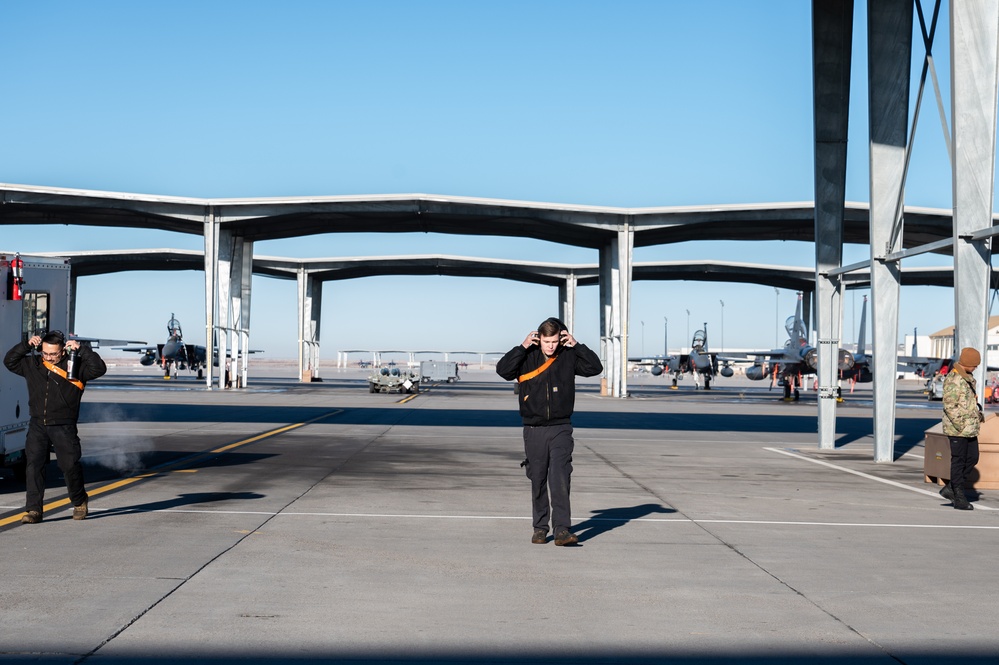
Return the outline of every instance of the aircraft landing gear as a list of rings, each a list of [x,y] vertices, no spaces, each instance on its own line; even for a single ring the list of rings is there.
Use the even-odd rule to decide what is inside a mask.
[[[785,380],[783,385],[784,391],[784,395],[783,397],[784,401],[799,401],[800,397],[799,389],[795,384],[792,389],[792,382]]]

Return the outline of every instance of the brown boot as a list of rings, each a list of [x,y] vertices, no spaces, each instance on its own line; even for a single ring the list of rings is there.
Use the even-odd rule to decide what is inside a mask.
[[[578,543],[578,537],[568,529],[562,528],[556,532],[554,542],[556,546],[572,545]]]
[[[86,500],[79,505],[74,507],[72,518],[74,520],[84,520],[88,515],[88,501]]]
[[[36,524],[42,522],[42,513],[38,511],[27,511],[22,518],[21,521],[22,524]]]

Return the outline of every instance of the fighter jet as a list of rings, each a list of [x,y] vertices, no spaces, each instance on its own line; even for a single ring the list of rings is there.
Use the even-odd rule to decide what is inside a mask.
[[[167,325],[168,337],[166,342],[155,346],[129,347],[120,350],[141,353],[140,364],[144,366],[159,365],[164,372],[164,379],[171,379],[171,367],[175,368],[173,376],[177,376],[175,371],[188,369],[197,373],[197,378],[202,379],[207,360],[206,347],[183,342],[181,323],[172,315]]]
[[[918,329],[914,329],[913,336],[913,342],[910,356],[898,356],[899,370],[915,372],[917,376],[927,379],[927,387],[936,375],[946,372],[957,357],[955,353],[953,357],[944,358],[927,356],[920,356],[917,352]],[[995,371],[991,366],[987,371]],[[955,332],[955,348],[956,346],[956,330]]]
[[[942,400],[942,382],[944,377],[958,360],[958,353],[946,358],[922,356],[917,355],[917,347],[918,329],[913,330],[913,342],[910,356],[898,356],[898,367],[900,371],[914,372],[918,376],[925,379],[925,391],[930,400]],[[990,365],[986,363],[985,371],[989,373],[999,372],[999,366]],[[956,349],[956,332],[955,330],[954,346]]]
[[[863,305],[856,353],[853,354],[853,366],[847,370],[840,369],[839,378],[850,382],[850,388],[851,394],[856,383],[869,383],[873,381],[873,374],[871,368],[872,356],[866,353],[866,324],[868,296],[864,295],[863,300]]]
[[[786,320],[785,327],[789,337],[783,348],[765,351],[738,353],[721,359],[726,362],[736,362],[750,358],[754,359],[752,366],[745,369],[745,374],[748,379],[757,381],[770,378],[772,387],[776,384],[783,386],[785,401],[797,401],[800,396],[799,388],[803,385],[803,377],[816,373],[818,358],[817,350],[808,343],[808,331],[802,316],[802,294],[800,291],[795,314]],[[854,368],[855,357],[844,349],[839,349],[837,368],[842,374]]]
[[[689,373],[694,377],[695,389],[699,387],[697,383],[697,377],[703,378],[703,386],[705,390],[710,389],[712,380],[719,374],[725,377],[731,377],[734,371],[727,362],[719,369],[719,359],[716,354],[709,352],[707,342],[707,322],[703,329],[695,331],[691,343],[689,352],[685,354],[673,354],[662,356],[629,358],[629,362],[635,363],[641,366],[648,366],[653,376],[659,376],[667,374],[672,376],[672,389],[677,389],[677,384],[684,374]]]

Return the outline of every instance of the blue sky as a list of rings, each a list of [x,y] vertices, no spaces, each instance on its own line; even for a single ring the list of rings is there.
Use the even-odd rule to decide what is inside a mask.
[[[799,0],[741,1],[505,2],[113,2],[17,2],[5,6],[0,61],[6,62],[0,182],[166,195],[210,197],[419,193],[615,206],[659,206],[813,200],[810,3]],[[556,289],[494,280],[444,277],[380,277],[325,284],[322,338],[325,359],[346,348],[416,348],[506,350],[557,308]],[[708,322],[712,347],[734,347],[768,348],[779,340],[774,327],[794,310],[794,293],[761,286],[687,282],[636,282],[633,289],[630,353],[661,353],[667,318],[670,348],[685,346],[695,328]],[[161,341],[171,311],[182,321],[189,341],[204,342],[204,276],[194,271],[93,277],[79,280],[77,333]],[[348,234],[257,243],[259,255],[309,257],[435,253],[573,263],[596,263],[595,251],[527,240],[412,234],[399,236]],[[137,230],[0,226],[0,250],[19,252],[162,247],[203,249],[201,237]],[[909,205],[951,208],[951,183],[940,123],[928,89],[921,114],[906,196]],[[635,261],[716,259],[802,266],[814,265],[814,248],[801,242],[701,242],[636,249]],[[295,284],[256,276],[253,283],[252,344],[272,357],[295,357]],[[865,2],[856,2],[847,199],[868,201]],[[899,331],[926,334],[953,323],[952,289],[903,286]],[[576,336],[595,348],[599,333],[596,287],[578,291]],[[946,6],[934,51],[949,115]],[[844,341],[855,340],[861,296],[847,295]],[[867,246],[847,248],[845,262],[868,258]],[[918,258],[921,265],[948,265],[949,257]],[[915,40],[913,76],[918,77],[922,48]]]

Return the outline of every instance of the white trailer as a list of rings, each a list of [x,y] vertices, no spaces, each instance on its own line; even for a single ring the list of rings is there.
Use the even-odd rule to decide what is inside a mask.
[[[456,362],[433,361],[421,361],[420,371],[423,382],[444,381],[448,383],[452,383],[458,380],[458,368]]]
[[[0,354],[4,354],[18,342],[50,330],[59,330],[69,333],[68,327],[70,306],[70,267],[66,259],[20,256],[12,252],[0,252]],[[29,418],[27,388],[23,378],[10,372],[5,368],[0,368],[0,466],[13,469],[16,478],[23,480],[25,471],[24,449]]]

